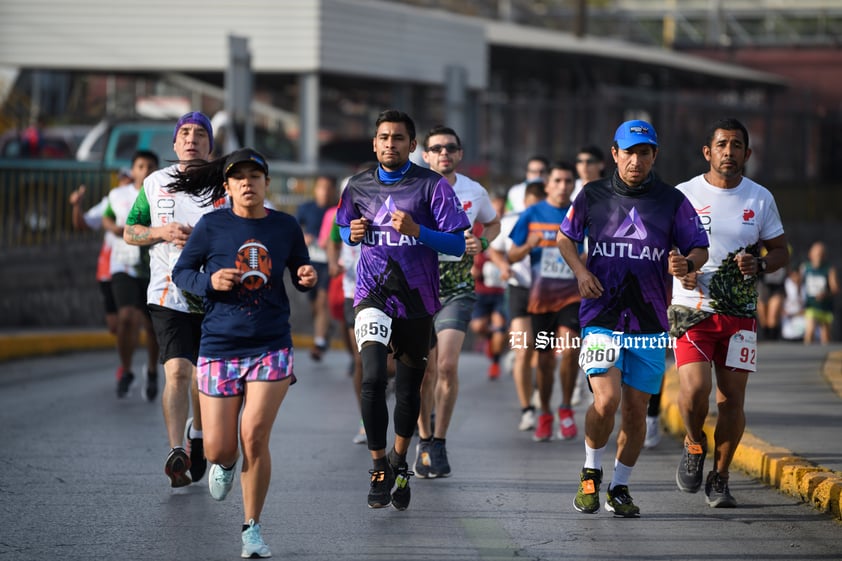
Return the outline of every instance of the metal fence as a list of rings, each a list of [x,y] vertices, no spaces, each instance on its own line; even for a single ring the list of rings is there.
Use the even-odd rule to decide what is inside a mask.
[[[72,223],[72,210],[68,200],[73,190],[84,184],[87,191],[83,205],[87,208],[99,202],[116,179],[111,172],[94,169],[74,168],[60,161],[44,161],[33,164],[0,164],[0,248],[8,248],[34,246],[78,239],[97,238],[100,234],[74,230]]]

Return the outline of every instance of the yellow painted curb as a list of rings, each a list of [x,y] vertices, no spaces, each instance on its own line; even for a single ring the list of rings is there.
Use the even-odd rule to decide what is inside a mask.
[[[796,455],[788,449],[771,445],[746,431],[735,453],[732,465],[768,485],[776,488],[782,492],[809,503],[818,511],[832,515],[838,522],[842,520],[842,474],[814,464]],[[666,372],[662,396],[661,421],[666,431],[678,438],[684,439],[685,430],[678,406],[679,381],[676,368],[672,367]],[[709,416],[704,427],[708,440],[708,450],[713,451],[714,447],[713,437],[716,420],[715,416]],[[831,354],[825,364],[825,372],[830,362],[832,368],[842,369],[842,352]]]
[[[91,350],[111,348],[115,346],[115,338],[107,331],[85,331],[65,333],[59,332],[46,332],[5,335],[0,338],[0,361],[41,356],[80,350]]]
[[[0,335],[0,361],[29,358],[52,355],[68,352],[89,351],[115,348],[116,338],[106,330],[89,330],[85,331],[51,332],[47,331],[32,333]],[[313,343],[313,337],[309,335],[303,335],[293,334],[293,346],[298,349],[309,349]],[[334,338],[331,342],[331,349],[340,350],[344,348],[342,341]],[[141,333],[140,342],[142,346],[145,342],[145,335]]]

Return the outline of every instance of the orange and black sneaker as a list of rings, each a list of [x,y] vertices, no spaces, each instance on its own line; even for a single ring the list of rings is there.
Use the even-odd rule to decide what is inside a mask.
[[[574,501],[574,507],[577,511],[590,514],[595,513],[599,510],[600,505],[599,490],[603,474],[602,469],[583,468],[580,477],[580,483]]]
[[[699,491],[702,485],[703,479],[703,471],[705,458],[707,451],[707,440],[704,432],[700,443],[690,442],[686,437],[685,439],[682,457],[677,468],[676,475],[676,482],[679,489],[684,492],[691,493],[695,493]]]
[[[395,483],[395,475],[387,460],[383,458],[382,464],[374,469],[369,470],[370,478],[370,489],[368,495],[368,504],[369,508],[382,508],[387,507],[391,504],[392,498],[392,489]]]

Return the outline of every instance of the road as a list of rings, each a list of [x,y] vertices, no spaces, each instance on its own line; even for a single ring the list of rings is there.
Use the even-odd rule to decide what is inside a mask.
[[[473,352],[461,355],[461,392],[447,443],[454,476],[443,480],[412,480],[413,500],[408,511],[366,508],[369,461],[365,447],[350,443],[359,421],[345,356],[333,350],[322,364],[313,364],[304,351],[297,362],[298,384],[292,387],[278,417],[272,442],[273,480],[263,517],[264,537],[278,559],[333,561],[379,560],[484,561],[511,559],[544,560],[842,560],[842,528],[831,518],[738,472],[732,473],[731,488],[741,506],[733,510],[710,510],[702,494],[688,495],[677,491],[673,474],[681,451],[678,441],[666,437],[658,448],[643,453],[629,487],[643,514],[640,519],[616,519],[602,509],[597,515],[580,515],[571,507],[584,454],[582,440],[536,443],[516,428],[519,416],[511,377],[504,374],[497,382],[485,379],[486,358]],[[227,560],[239,558],[239,529],[242,519],[239,482],[224,503],[210,499],[205,481],[173,491],[162,471],[167,449],[159,403],[144,403],[136,392],[126,400],[115,399],[113,350],[7,362],[0,368],[0,561],[121,559],[126,560]],[[576,407],[581,429],[585,405]]]

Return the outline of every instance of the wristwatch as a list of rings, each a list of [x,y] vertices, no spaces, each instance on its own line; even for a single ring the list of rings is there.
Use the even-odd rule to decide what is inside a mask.
[[[767,262],[764,258],[759,258],[757,261],[758,272],[761,273],[765,273],[767,269]]]

